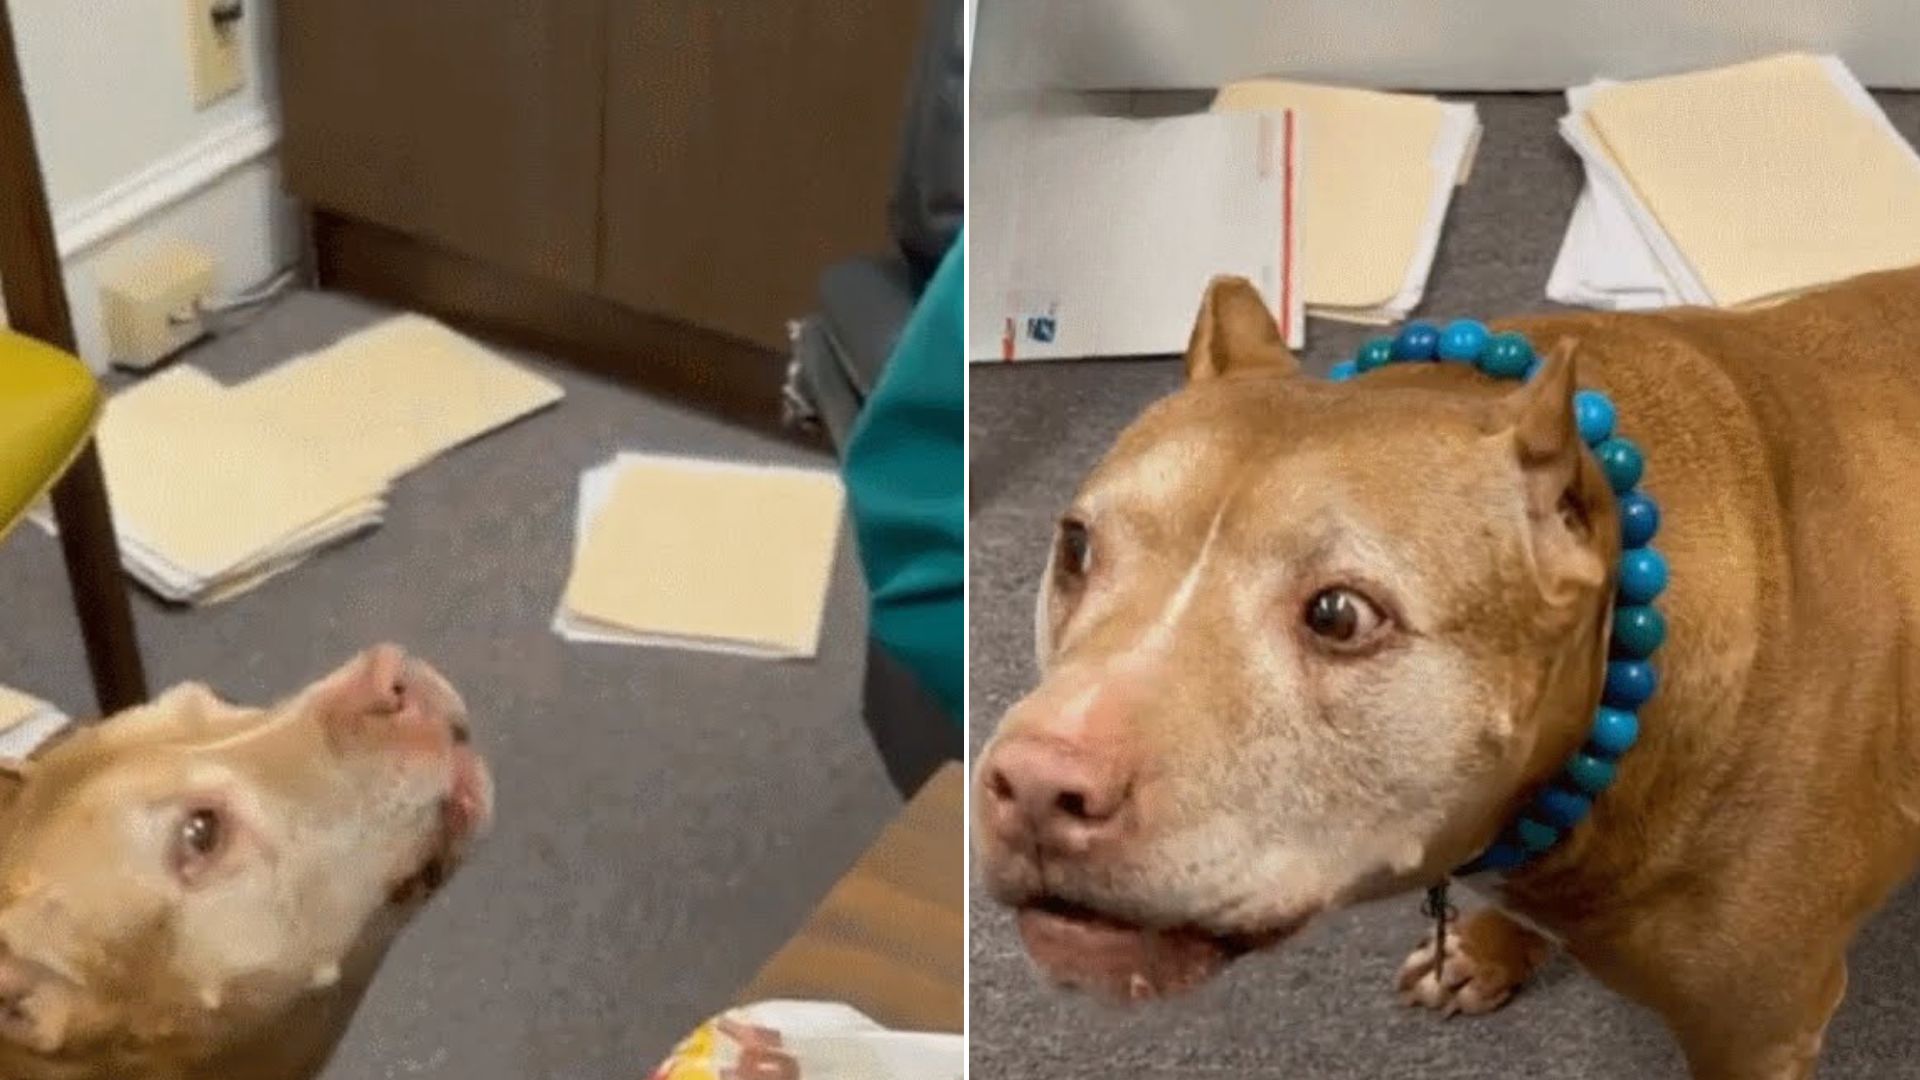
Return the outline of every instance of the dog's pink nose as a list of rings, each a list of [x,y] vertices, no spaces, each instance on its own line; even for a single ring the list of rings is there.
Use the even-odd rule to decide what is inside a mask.
[[[417,744],[429,749],[441,746],[450,735],[456,743],[466,739],[466,709],[458,694],[429,664],[410,658],[395,645],[380,645],[363,653],[324,679],[313,690],[313,702],[335,746],[372,745],[402,746]]]
[[[1085,855],[1096,843],[1119,834],[1132,790],[1132,773],[1118,756],[1042,735],[1016,735],[997,742],[982,765],[982,794],[988,826],[1009,844],[1024,847],[1034,843],[1057,854]]]

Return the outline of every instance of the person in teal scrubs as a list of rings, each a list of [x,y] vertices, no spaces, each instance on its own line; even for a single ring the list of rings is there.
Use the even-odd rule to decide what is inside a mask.
[[[964,385],[966,365],[963,324],[965,262],[963,229],[932,276],[853,428],[844,457],[844,472],[860,558],[870,589],[870,632],[881,647],[911,671],[941,707],[954,728],[953,747],[964,716]]]

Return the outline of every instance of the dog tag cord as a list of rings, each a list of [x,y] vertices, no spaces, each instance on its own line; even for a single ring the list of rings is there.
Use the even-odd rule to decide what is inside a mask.
[[[1573,397],[1577,429],[1616,496],[1622,539],[1609,652],[1601,698],[1585,742],[1488,849],[1454,872],[1511,871],[1553,848],[1590,814],[1594,802],[1614,781],[1621,758],[1638,741],[1640,709],[1658,690],[1658,674],[1650,659],[1666,638],[1666,622],[1654,602],[1668,586],[1668,564],[1651,544],[1661,524],[1658,505],[1641,487],[1646,461],[1638,444],[1616,433],[1617,414],[1613,402],[1601,391],[1581,388]],[[1469,363],[1491,378],[1518,381],[1530,379],[1541,366],[1530,341],[1517,331],[1494,333],[1477,320],[1460,319],[1441,327],[1422,321],[1408,323],[1397,335],[1369,340],[1353,359],[1334,365],[1328,377],[1345,383],[1388,364],[1449,362]],[[1444,885],[1429,893],[1427,909],[1441,908],[1440,941],[1444,945]]]
[[[1456,914],[1449,901],[1449,885],[1445,880],[1428,888],[1421,912],[1435,922],[1434,957],[1431,970],[1437,987],[1444,989],[1444,966],[1449,922]]]

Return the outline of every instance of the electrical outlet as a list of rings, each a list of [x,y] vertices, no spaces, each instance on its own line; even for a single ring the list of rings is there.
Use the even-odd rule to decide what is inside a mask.
[[[196,108],[204,108],[240,89],[244,85],[246,76],[242,47],[243,0],[185,0],[193,96]]]
[[[125,367],[147,368],[201,336],[205,331],[195,307],[208,298],[213,285],[214,262],[208,251],[190,244],[174,242],[163,245],[141,256],[106,268],[100,278],[101,308],[113,364]]]

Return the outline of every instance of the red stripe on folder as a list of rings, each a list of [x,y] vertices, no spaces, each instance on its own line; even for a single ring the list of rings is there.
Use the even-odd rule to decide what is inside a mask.
[[[1290,342],[1293,336],[1291,324],[1292,294],[1294,278],[1293,255],[1294,250],[1295,174],[1295,114],[1291,109],[1284,112],[1283,145],[1283,230],[1281,260],[1280,306],[1278,317],[1283,341]]]

